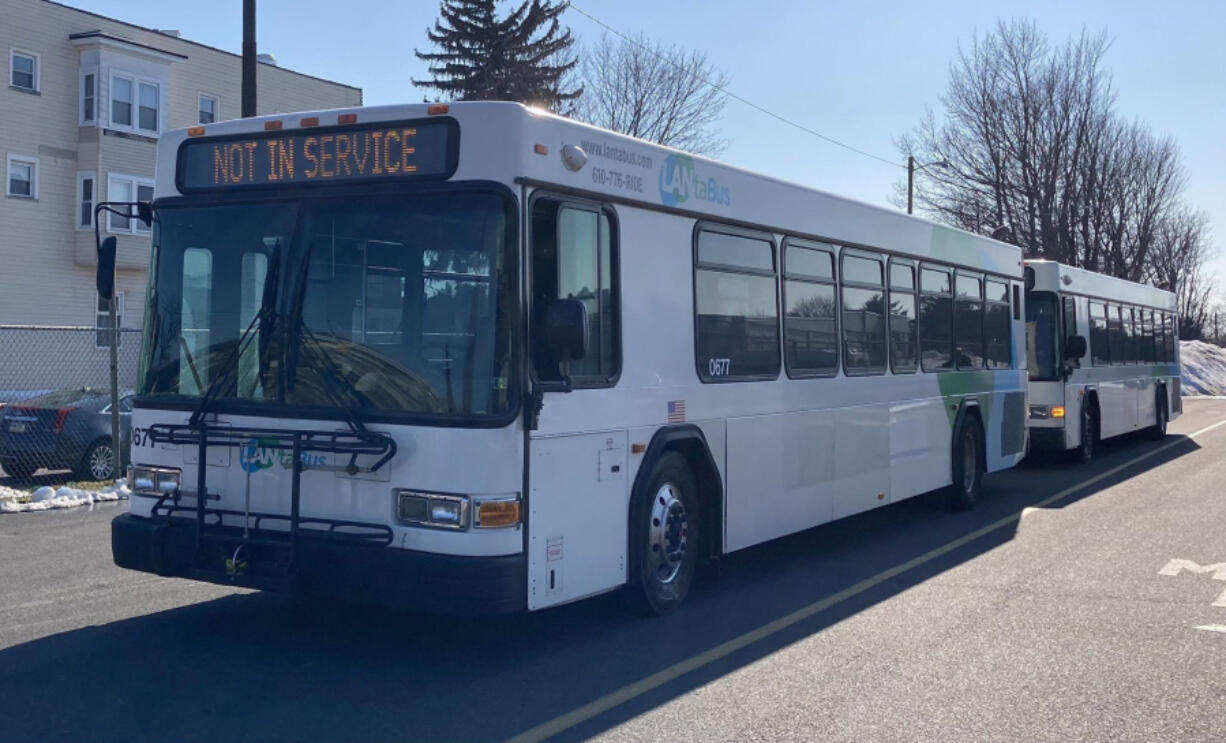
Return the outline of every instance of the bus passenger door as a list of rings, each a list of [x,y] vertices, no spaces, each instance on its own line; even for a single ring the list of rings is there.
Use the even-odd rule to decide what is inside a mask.
[[[618,409],[612,398],[620,366],[616,240],[611,212],[597,204],[539,196],[531,202],[528,268],[530,276],[529,347],[533,390],[525,420],[528,430],[528,605],[531,610],[556,605],[614,588],[625,582],[626,523],[628,503],[626,428],[609,427]],[[586,349],[581,358],[567,358],[566,345],[548,330],[559,318],[561,308],[569,311],[570,330],[586,330]]]

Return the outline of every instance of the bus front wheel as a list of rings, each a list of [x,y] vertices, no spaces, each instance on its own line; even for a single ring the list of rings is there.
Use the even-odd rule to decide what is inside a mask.
[[[959,511],[968,510],[976,504],[981,493],[984,461],[978,422],[972,414],[964,416],[954,440],[953,463],[953,482],[947,492],[946,504],[952,510]]]
[[[1097,412],[1090,399],[1086,398],[1082,402],[1080,416],[1080,442],[1077,448],[1073,450],[1073,459],[1082,464],[1088,464],[1093,460],[1099,437],[1098,419]]]
[[[684,458],[674,451],[664,455],[655,466],[646,486],[631,500],[630,577],[627,595],[632,608],[641,613],[660,615],[671,613],[683,603],[693,578],[699,555],[700,516],[695,481]]]

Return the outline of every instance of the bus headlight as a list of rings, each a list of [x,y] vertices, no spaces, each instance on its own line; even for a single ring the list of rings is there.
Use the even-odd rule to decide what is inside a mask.
[[[173,495],[179,490],[181,482],[181,469],[171,468],[131,465],[128,471],[129,486],[135,494],[152,496]]]
[[[397,516],[401,522],[417,525],[456,530],[468,529],[469,499],[465,496],[419,492],[415,491],[399,490],[397,494]]]

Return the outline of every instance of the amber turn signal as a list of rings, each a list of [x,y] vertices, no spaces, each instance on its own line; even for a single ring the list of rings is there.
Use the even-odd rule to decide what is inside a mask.
[[[521,522],[521,503],[517,500],[496,500],[476,503],[474,526],[482,528],[512,526]]]

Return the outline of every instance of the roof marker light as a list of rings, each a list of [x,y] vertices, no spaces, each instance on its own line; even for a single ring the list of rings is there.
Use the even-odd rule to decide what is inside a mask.
[[[203,136],[205,133],[205,127],[201,126],[196,126],[192,127],[189,127],[187,131],[188,136],[194,137],[199,136]]]
[[[534,152],[539,155],[548,155],[548,146],[541,144],[534,144]]]
[[[281,130],[283,126],[283,122],[280,120],[272,120],[264,122],[264,130],[269,131]]]
[[[435,104],[429,106],[427,110],[428,115],[440,115],[448,113],[449,107],[447,104]]]
[[[352,124],[357,122],[357,114],[353,113],[349,113],[347,114],[342,114],[338,115],[337,122],[339,124]]]
[[[314,127],[319,125],[319,117],[305,117],[300,120],[300,127]]]

